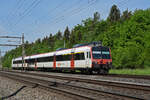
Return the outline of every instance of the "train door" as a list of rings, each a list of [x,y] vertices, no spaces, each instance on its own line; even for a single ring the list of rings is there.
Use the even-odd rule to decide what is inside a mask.
[[[88,50],[85,54],[86,63],[86,67],[89,67],[89,63],[90,57],[89,58],[89,53]]]
[[[34,62],[35,66],[35,69],[37,69],[37,59],[35,59],[35,64]]]

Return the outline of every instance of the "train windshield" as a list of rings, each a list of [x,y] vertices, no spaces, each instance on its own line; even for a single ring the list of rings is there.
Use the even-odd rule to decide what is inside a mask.
[[[92,54],[94,59],[110,59],[110,53],[109,48],[105,47],[93,47],[92,50]]]

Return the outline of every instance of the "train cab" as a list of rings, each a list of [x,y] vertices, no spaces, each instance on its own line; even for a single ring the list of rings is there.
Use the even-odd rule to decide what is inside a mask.
[[[93,70],[98,72],[99,73],[104,73],[104,74],[108,73],[109,70],[112,66],[111,52],[110,48],[102,46],[94,46],[96,47],[92,47],[92,54],[91,52],[92,56],[92,68]]]

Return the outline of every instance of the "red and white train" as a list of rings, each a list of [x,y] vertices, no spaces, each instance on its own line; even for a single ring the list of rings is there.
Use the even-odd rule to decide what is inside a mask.
[[[68,70],[72,71],[79,70],[83,72],[90,73],[95,72],[105,74],[107,74],[109,70],[112,66],[111,52],[110,48],[99,45],[97,45],[99,44],[94,42],[89,44],[77,46],[73,48],[61,50],[58,50],[54,52],[52,52],[40,54],[28,56],[25,57],[24,69],[36,69],[57,70],[61,71],[64,70]],[[12,60],[12,68],[15,69],[19,69],[23,68],[22,65],[22,57],[20,57]]]

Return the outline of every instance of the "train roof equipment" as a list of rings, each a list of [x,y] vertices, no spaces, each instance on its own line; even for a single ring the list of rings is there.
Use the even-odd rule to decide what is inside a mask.
[[[93,46],[91,47],[96,46],[102,46],[102,42],[100,41],[96,41],[98,42],[92,42],[88,43],[78,44],[74,45],[73,48],[84,46]]]
[[[68,49],[69,48],[59,48],[57,49],[56,50],[56,51]]]

